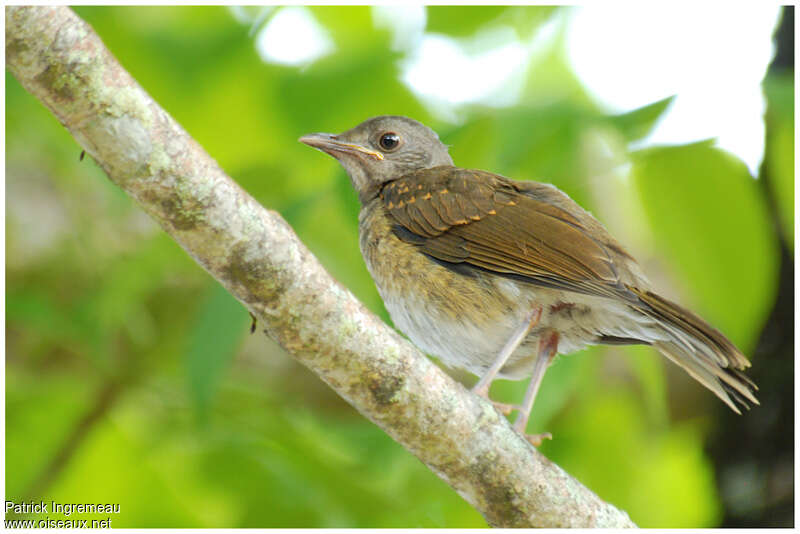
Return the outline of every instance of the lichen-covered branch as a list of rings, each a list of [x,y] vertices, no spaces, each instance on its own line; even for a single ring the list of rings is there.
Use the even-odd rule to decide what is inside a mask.
[[[352,294],[330,277],[278,213],[263,208],[228,177],[189,135],[159,107],[117,62],[90,27],[66,7],[6,7],[6,59],[8,68],[24,87],[46,105],[117,185],[133,197],[178,243],[257,317],[259,325],[301,363],[311,369],[351,404],[421,460],[483,514],[490,525],[510,527],[635,527],[626,514],[607,504],[530,446],[489,403],[468,392],[360,304]]]

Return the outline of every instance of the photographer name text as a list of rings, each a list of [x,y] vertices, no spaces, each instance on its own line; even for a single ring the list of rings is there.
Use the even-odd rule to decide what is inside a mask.
[[[90,514],[97,515],[120,514],[120,504],[102,503],[65,503],[53,501],[31,501],[25,502],[5,501],[5,514],[59,514],[68,517],[74,514]],[[12,525],[18,527],[41,528],[111,528],[112,517],[108,516],[101,519],[96,518],[82,519],[75,518],[65,519],[47,517],[36,520],[10,520],[26,524]]]

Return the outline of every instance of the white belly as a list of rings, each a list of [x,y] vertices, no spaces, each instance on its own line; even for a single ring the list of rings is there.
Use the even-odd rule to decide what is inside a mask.
[[[437,357],[448,366],[465,369],[480,377],[493,362],[513,333],[526,319],[533,305],[542,305],[543,312],[539,322],[511,356],[498,376],[511,379],[520,379],[530,375],[538,348],[538,338],[543,330],[554,330],[559,333],[558,354],[569,354],[597,342],[597,338],[602,335],[653,341],[667,338],[664,332],[650,319],[638,313],[621,303],[612,300],[544,288],[528,286],[524,290],[531,293],[530,299],[519,299],[520,305],[508,313],[496,318],[489,327],[463,316],[457,318],[432,304],[430,300],[418,294],[397,295],[379,288],[387,309],[396,327],[405,334],[422,350]],[[518,284],[510,281],[501,280],[502,284]]]

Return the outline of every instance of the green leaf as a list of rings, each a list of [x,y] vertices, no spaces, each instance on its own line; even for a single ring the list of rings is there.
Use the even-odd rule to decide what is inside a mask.
[[[604,391],[560,417],[560,426],[553,428],[554,438],[559,445],[548,448],[547,456],[585,484],[602,498],[626,511],[639,526],[663,528],[712,526],[718,523],[720,505],[715,488],[712,465],[704,454],[703,430],[695,424],[680,426],[661,433],[651,427],[637,396],[626,390]]]
[[[487,26],[511,26],[522,40],[526,40],[560,8],[556,6],[428,6],[426,31],[432,33],[439,33],[458,38],[470,37]]]
[[[526,40],[530,39],[534,32],[551,19],[556,13],[566,8],[559,6],[512,6],[500,15],[497,21],[500,24],[509,24],[515,29],[522,40]]]
[[[508,8],[504,6],[427,6],[427,24],[426,31],[432,33],[440,33],[458,37],[463,37],[472,35],[480,28],[499,16]]]
[[[192,462],[193,456],[187,453],[185,443],[161,443],[161,447],[149,450],[144,446],[153,436],[142,431],[148,420],[139,409],[135,414],[131,409],[117,409],[115,414],[101,420],[89,435],[60,479],[54,484],[46,497],[60,503],[98,502],[119,504],[120,513],[103,515],[87,513],[70,515],[71,519],[103,519],[111,517],[111,527],[204,527],[216,518],[216,524],[233,522],[236,504],[222,499],[218,491],[210,485],[200,483]],[[66,519],[61,514],[52,514],[54,519]],[[158,430],[151,425],[148,430]]]
[[[620,347],[614,356],[623,357],[636,377],[641,391],[640,395],[646,410],[648,420],[660,426],[668,425],[669,413],[666,380],[664,370],[664,359],[661,355],[651,348],[643,346]]]
[[[672,269],[684,304],[716,326],[745,351],[752,347],[774,301],[778,266],[778,245],[761,191],[741,160],[707,143],[654,148],[634,154],[632,175],[653,234],[655,245],[667,266]]]
[[[200,306],[196,316],[195,325],[189,335],[189,347],[186,353],[185,362],[190,389],[198,416],[201,421],[205,419],[220,382],[230,364],[235,351],[246,333],[249,316],[243,306],[220,285],[215,283]]]
[[[497,115],[494,140],[496,144],[497,165],[489,169],[519,180],[532,180],[554,184],[584,208],[591,209],[591,199],[586,187],[586,167],[582,160],[582,144],[587,125],[595,121],[597,116],[592,110],[563,103],[538,109],[518,109]]]
[[[616,115],[609,117],[610,123],[617,128],[627,141],[636,141],[649,135],[661,117],[671,105],[675,98],[674,95],[653,103],[623,114]]]
[[[794,83],[791,74],[768,76],[763,83],[767,99],[766,125],[767,131],[765,153],[765,158],[768,165],[769,178],[768,183],[778,209],[785,242],[790,251],[794,249],[794,170],[795,166],[794,151]]]
[[[350,55],[355,52],[361,54],[373,52],[389,48],[390,36],[386,30],[377,28],[373,23],[371,7],[351,5],[352,6],[317,6],[309,7],[313,15],[330,35],[336,46],[337,52]],[[358,27],[358,31],[352,30]]]
[[[276,98],[281,104],[279,111],[282,115],[282,119],[294,129],[294,144],[298,135],[315,131],[328,131],[336,133],[352,127],[371,116],[386,114],[401,114],[425,120],[425,115],[420,104],[405,85],[398,79],[399,69],[397,62],[400,56],[388,49],[388,43],[373,50],[361,51],[343,51],[321,59],[302,72],[289,71],[279,80]],[[304,153],[309,154],[306,146]]]
[[[43,472],[62,444],[64,439],[73,431],[75,422],[80,420],[91,403],[94,382],[81,375],[82,387],[75,388],[76,379],[74,375],[48,372],[41,367],[34,371],[28,370],[9,362],[6,373],[5,461],[8,465],[5,482],[6,499],[21,501],[32,484]],[[17,355],[8,354],[9,360]],[[45,497],[37,495],[32,497]]]

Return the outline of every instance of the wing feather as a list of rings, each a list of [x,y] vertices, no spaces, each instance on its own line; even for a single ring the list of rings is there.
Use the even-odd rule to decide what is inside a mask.
[[[484,270],[528,279],[533,283],[587,293],[608,296],[628,292],[621,280],[615,259],[621,255],[592,235],[600,225],[579,208],[565,209],[565,195],[549,199],[548,192],[556,189],[538,190],[533,194],[504,177],[481,171],[459,169],[454,167],[437,167],[423,170],[387,184],[381,193],[384,205],[395,222],[417,236],[407,240],[420,247],[420,251],[438,260],[454,263],[465,263]]]

